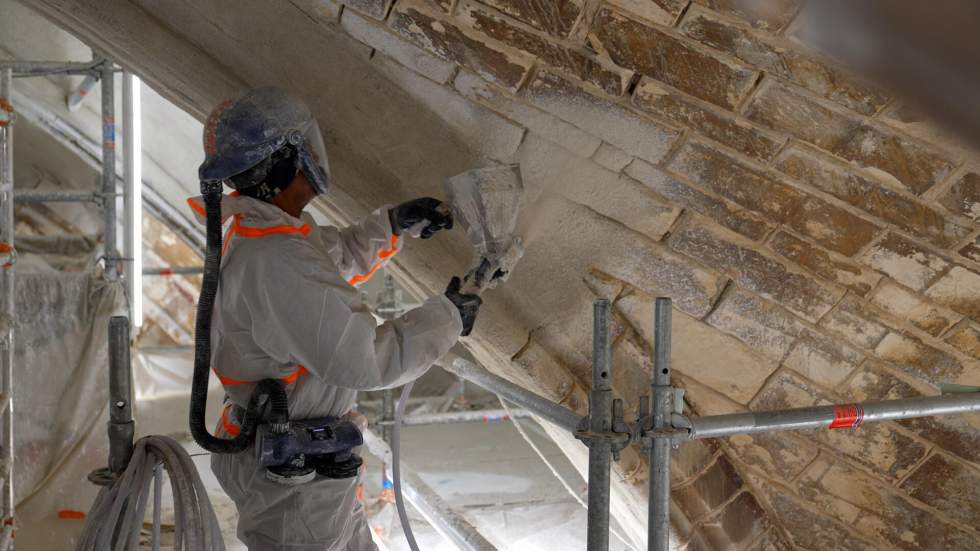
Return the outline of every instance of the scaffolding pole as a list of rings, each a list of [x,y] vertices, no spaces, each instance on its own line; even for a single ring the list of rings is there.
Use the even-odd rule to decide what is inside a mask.
[[[4,293],[3,308],[7,326],[3,341],[2,384],[2,399],[5,403],[2,422],[3,430],[3,449],[1,470],[3,475],[2,503],[3,523],[11,526],[15,512],[13,477],[14,468],[13,401],[14,326],[15,314],[15,273],[13,265],[5,265],[2,270],[3,289]],[[2,128],[2,163],[0,169],[0,208],[2,212],[2,242],[14,251],[14,221],[13,198],[14,194],[13,163],[13,116]],[[0,97],[11,106],[13,67],[3,67],[0,71]]]
[[[477,422],[488,423],[508,420],[512,418],[523,418],[530,417],[532,413],[522,409],[513,409],[509,410],[499,409],[488,409],[486,410],[476,410],[415,414],[404,417],[400,423],[404,426],[413,426],[447,424]],[[390,426],[394,422],[390,420],[383,420],[377,423],[383,427]]]
[[[670,466],[672,441],[668,438],[655,438],[650,446],[649,461],[648,551],[669,551]],[[672,303],[669,298],[656,298],[654,319],[655,342],[652,389],[653,403],[653,430],[661,430],[670,425],[673,391],[670,381]]]
[[[114,92],[114,70],[111,61],[104,61],[97,65],[101,77],[102,157],[101,186],[103,194],[108,198],[103,204],[104,224],[105,268],[106,279],[111,281],[118,278],[118,263],[120,259],[117,244],[117,227],[116,202],[114,196],[116,192],[115,154],[116,142]]]
[[[44,76],[52,74],[92,74],[100,70],[98,61],[78,62],[29,61],[14,61],[0,61],[0,70],[10,70],[13,76]],[[9,96],[3,96],[9,98]]]
[[[180,275],[199,275],[203,273],[203,267],[191,266],[193,267],[144,267],[142,270],[142,276],[163,276],[161,277]]]
[[[609,335],[609,319],[610,301],[603,299],[594,302],[593,348],[592,386],[589,403],[588,432],[580,431],[575,435],[589,447],[587,533],[587,546],[590,551],[608,551],[609,545],[610,476],[612,453],[612,441],[604,436],[613,431],[612,380]]]
[[[21,191],[14,194],[14,203],[19,204],[41,203],[62,202],[89,202],[98,205],[102,205],[105,198],[101,192],[75,192],[67,191],[29,192]]]

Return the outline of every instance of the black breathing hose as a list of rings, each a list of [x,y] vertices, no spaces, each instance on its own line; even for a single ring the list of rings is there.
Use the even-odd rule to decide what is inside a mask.
[[[222,193],[222,183],[202,183],[201,187],[204,198],[206,217],[206,245],[202,286],[198,304],[195,332],[195,351],[189,420],[191,433],[195,441],[205,450],[215,453],[240,453],[252,444],[261,412],[265,404],[260,398],[268,397],[267,401],[271,404],[270,421],[274,426],[288,424],[288,401],[283,384],[275,379],[265,379],[257,383],[252,393],[241,424],[241,433],[229,439],[215,437],[207,430],[205,419],[211,356],[210,333],[213,308],[219,281],[222,241],[221,201]]]

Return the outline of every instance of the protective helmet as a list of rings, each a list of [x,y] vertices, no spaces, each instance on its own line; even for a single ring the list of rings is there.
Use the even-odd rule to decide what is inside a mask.
[[[233,177],[268,161],[275,154],[287,146],[295,150],[297,169],[301,170],[319,194],[326,193],[329,183],[329,167],[321,133],[318,124],[305,104],[276,87],[261,87],[250,91],[234,101],[225,101],[213,110],[204,127],[204,145],[206,157],[199,169],[199,177],[202,182],[223,182],[236,190],[260,183],[260,181],[233,181]]]

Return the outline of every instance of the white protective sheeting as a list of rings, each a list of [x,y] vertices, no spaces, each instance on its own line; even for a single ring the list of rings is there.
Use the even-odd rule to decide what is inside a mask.
[[[81,529],[81,521],[59,519],[60,511],[87,511],[98,489],[84,479],[87,473],[107,463],[106,433],[108,390],[108,320],[112,315],[125,314],[126,306],[123,287],[117,283],[108,283],[91,272],[61,273],[25,273],[18,268],[16,295],[15,363],[14,367],[15,455],[15,489],[18,505],[18,549],[69,548],[73,542],[68,541]]]

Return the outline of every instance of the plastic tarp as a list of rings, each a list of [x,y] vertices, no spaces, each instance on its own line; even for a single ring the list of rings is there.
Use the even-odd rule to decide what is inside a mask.
[[[14,384],[15,492],[18,504],[18,549],[64,548],[66,534],[81,530],[81,521],[71,519],[72,511],[87,511],[98,489],[85,479],[89,471],[106,464],[108,450],[106,433],[108,390],[108,320],[113,315],[126,314],[124,289],[120,283],[108,283],[92,272],[46,272],[26,273],[18,268],[16,283],[16,309]]]

